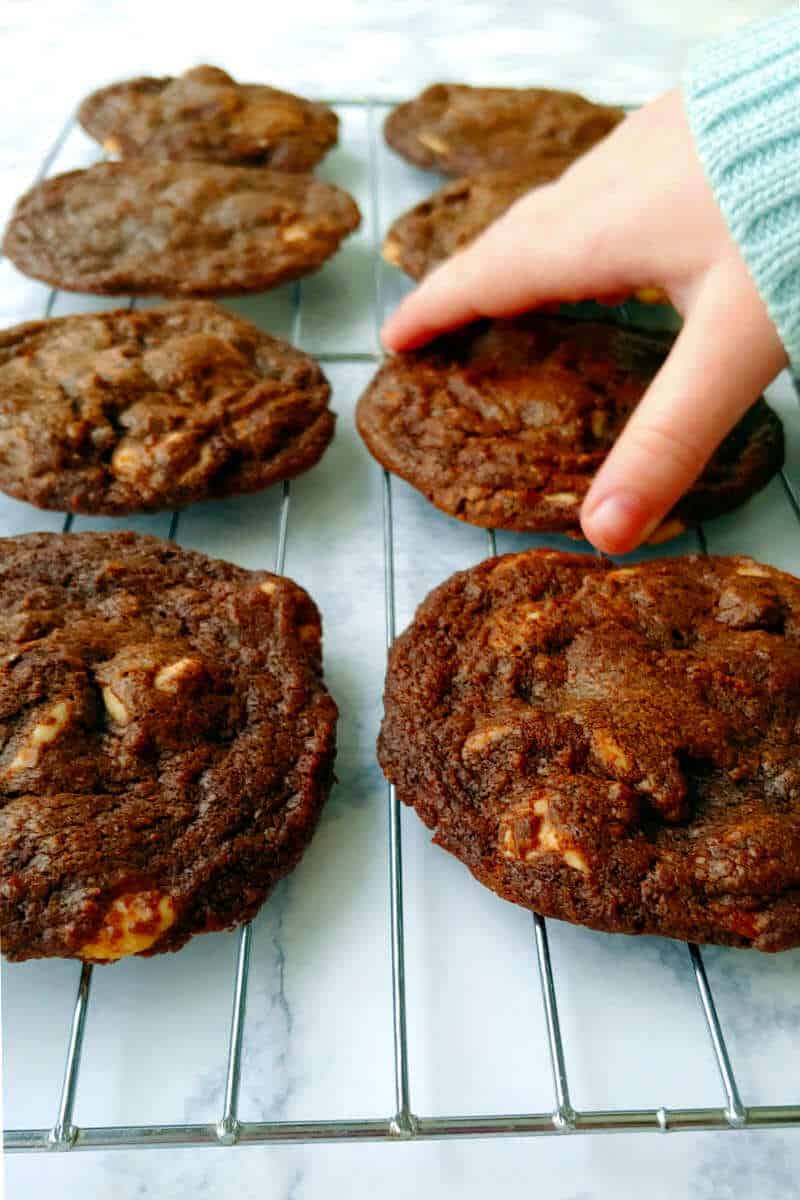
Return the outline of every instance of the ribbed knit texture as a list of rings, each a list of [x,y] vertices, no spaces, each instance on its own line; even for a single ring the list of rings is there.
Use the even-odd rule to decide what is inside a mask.
[[[800,11],[796,9],[756,24],[747,25],[725,40],[700,47],[690,58],[683,89],[689,122],[707,175],[727,223],[773,320],[795,371],[800,370]]]

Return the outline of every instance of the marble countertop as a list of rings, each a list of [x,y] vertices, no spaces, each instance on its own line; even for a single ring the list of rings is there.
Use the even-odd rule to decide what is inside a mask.
[[[310,590],[324,614],[326,677],[342,711],[337,786],[301,868],[280,886],[255,922],[240,1106],[243,1121],[388,1117],[394,1104],[385,786],[373,757],[384,665],[381,475],[353,433],[352,410],[372,368],[344,362],[328,366],[339,422],[336,439],[320,465],[293,485],[286,571]],[[73,105],[89,89],[127,74],[172,72],[202,60],[318,96],[404,96],[436,78],[562,85],[613,101],[643,100],[674,83],[689,44],[782,4],[718,0],[647,7],[628,0],[575,0],[532,7],[517,0],[477,1],[444,7],[404,0],[378,5],[361,2],[204,6],[7,0],[1,20],[9,119],[0,133],[0,215],[31,180]],[[800,1162],[800,1133],[649,1134],[389,1144],[307,1145],[6,1156],[7,1195],[115,1200],[191,1198],[460,1197],[540,1195],[550,1200],[796,1199]],[[437,848],[412,813],[403,813],[411,1107],[424,1115],[548,1111],[554,1103],[530,915],[494,898]],[[717,1106],[724,1102],[685,947],[662,940],[613,937],[548,922],[573,1103],[580,1108]],[[80,1125],[216,1121],[222,1106],[236,936],[199,937],[179,954],[95,970],[75,1118]],[[367,164],[369,114],[342,109],[342,138],[321,173],[354,191],[365,223],[336,259],[304,285],[299,344],[322,353],[375,348],[373,237],[394,215],[430,191],[431,179],[379,148],[377,214],[370,203]],[[800,1020],[800,952],[776,957],[711,948],[704,955],[744,1102],[750,1104],[797,1102],[797,1044]],[[2,1013],[5,1125],[48,1127],[55,1117],[78,969],[73,962],[42,962],[2,967]],[[435,512],[410,487],[394,486],[398,629],[431,586],[486,553],[485,535]],[[275,550],[279,495],[265,495],[193,507],[180,518],[179,541],[249,566],[271,566]],[[746,552],[800,574],[800,529],[777,481],[743,511],[706,526],[711,551]],[[41,316],[48,291],[0,263],[0,322]],[[233,305],[278,335],[292,330],[291,291],[283,289]],[[770,396],[787,421],[790,475],[800,483],[800,422],[792,389],[783,378]],[[60,526],[60,517],[2,499],[0,534]],[[95,150],[73,129],[51,169],[66,169],[89,162]],[[109,305],[99,298],[58,295],[54,315]],[[390,307],[406,288],[399,273],[382,267],[384,304]],[[127,521],[134,528],[167,535],[168,516]],[[501,552],[537,539],[500,535]],[[112,521],[77,519],[75,528],[110,528]],[[668,550],[694,549],[688,538]]]

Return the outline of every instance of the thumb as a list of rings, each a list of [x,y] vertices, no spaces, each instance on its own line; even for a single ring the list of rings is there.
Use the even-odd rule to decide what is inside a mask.
[[[734,261],[724,263],[707,276],[687,312],[687,321],[664,364],[593,481],[582,507],[581,522],[585,535],[599,550],[614,554],[629,552],[648,536],[700,474],[719,443],[788,361],[777,333],[738,253]]]

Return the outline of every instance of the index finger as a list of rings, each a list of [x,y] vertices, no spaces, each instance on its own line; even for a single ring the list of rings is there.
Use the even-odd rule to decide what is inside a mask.
[[[441,333],[481,317],[511,316],[550,302],[560,302],[625,293],[638,273],[629,238],[620,235],[614,226],[603,219],[592,195],[590,158],[599,151],[599,147],[554,183],[540,187],[523,197],[466,248],[432,271],[404,300],[382,328],[382,339],[389,350],[413,349]]]

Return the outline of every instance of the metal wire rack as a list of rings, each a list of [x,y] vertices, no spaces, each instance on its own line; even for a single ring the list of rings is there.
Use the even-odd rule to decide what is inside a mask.
[[[250,924],[240,929],[234,978],[223,1109],[216,1123],[80,1127],[72,1122],[91,993],[92,965],[82,966],[72,1017],[59,1102],[52,1127],[4,1130],[4,1149],[13,1152],[88,1150],[143,1147],[231,1146],[237,1144],[386,1141],[533,1135],[624,1132],[663,1132],[779,1128],[800,1125],[800,1104],[747,1106],[743,1103],[700,949],[694,944],[687,945],[687,970],[693,978],[721,1083],[723,1103],[716,1107],[667,1107],[577,1110],[572,1105],[546,923],[540,915],[532,915],[533,951],[537,961],[553,1086],[553,1108],[549,1111],[510,1114],[426,1117],[413,1111],[407,1034],[402,853],[400,806],[394,787],[388,785],[386,805],[388,833],[388,880],[390,903],[390,960],[393,1016],[394,1112],[380,1119],[247,1122],[237,1117],[252,936]],[[315,354],[321,363],[372,363],[381,359],[378,330],[383,309],[376,114],[396,101],[377,97],[339,97],[328,101],[333,107],[365,109],[369,135],[368,173],[374,258],[375,344],[364,350]],[[382,509],[386,644],[389,649],[395,637],[394,538],[391,475],[382,470]],[[282,486],[274,570],[282,574],[286,555],[291,489],[288,480]],[[74,126],[74,117],[66,123],[41,165],[36,181],[46,176]],[[296,341],[301,317],[302,285],[293,286],[292,341]],[[800,522],[800,500],[785,472],[781,472],[782,487],[796,517]],[[167,536],[178,537],[180,513],[174,512]],[[43,316],[51,316],[58,292],[50,290]],[[497,554],[495,532],[487,531],[487,553]],[[705,533],[697,531],[698,550],[706,553]],[[64,517],[63,531],[70,531],[73,516]]]

